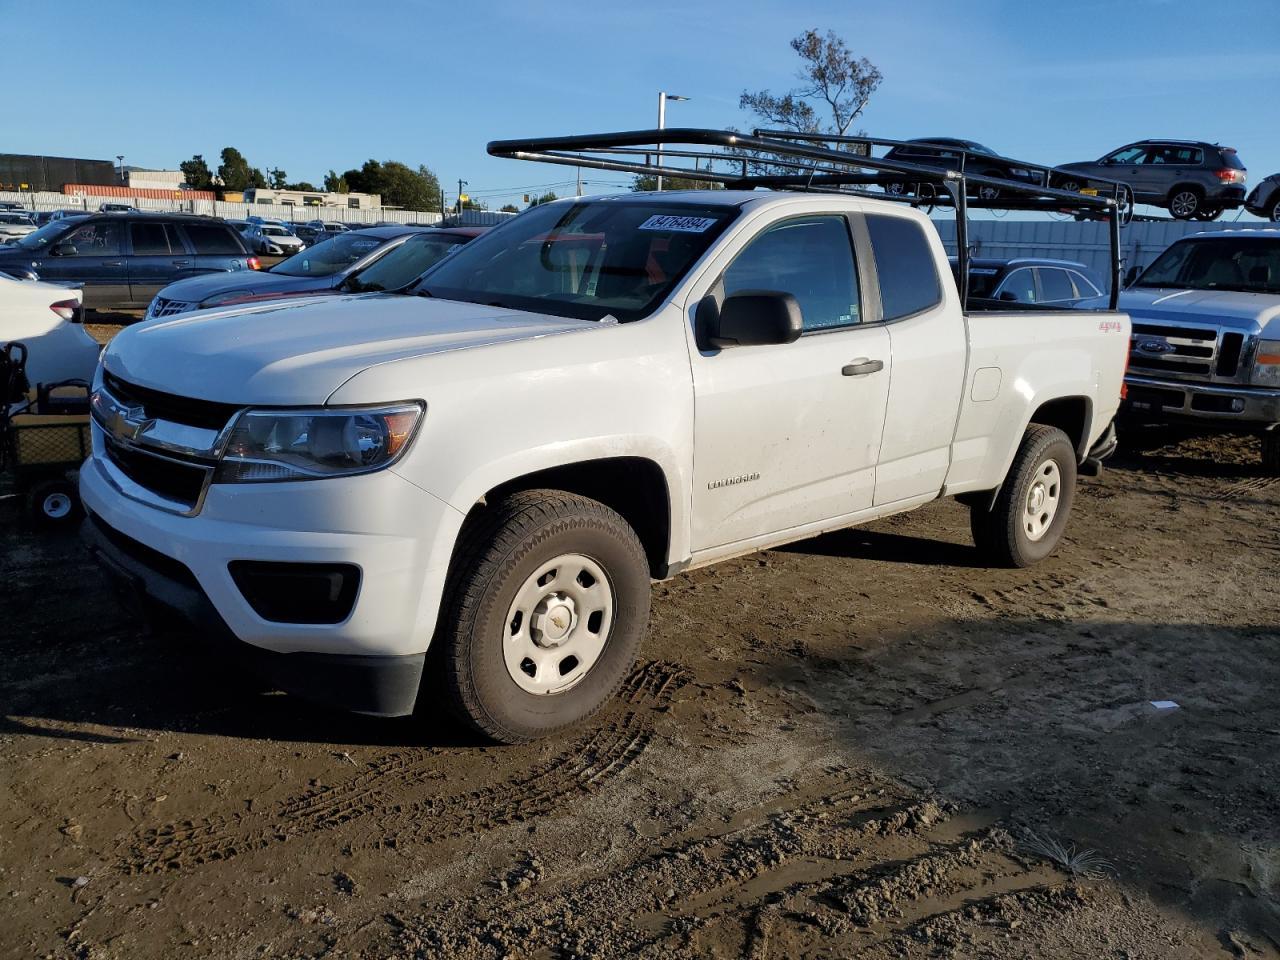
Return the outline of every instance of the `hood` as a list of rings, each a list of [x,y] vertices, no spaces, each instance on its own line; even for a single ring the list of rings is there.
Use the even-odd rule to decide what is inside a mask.
[[[1181,290],[1174,288],[1134,288],[1120,292],[1118,309],[1130,314],[1133,321],[1158,320],[1205,323],[1246,331],[1261,331],[1270,323],[1280,322],[1280,295],[1218,290]]]
[[[241,290],[251,293],[274,291],[299,290],[303,291],[327,289],[341,282],[342,274],[318,277],[297,277],[263,271],[240,270],[209,273],[177,281],[163,288],[158,295],[164,298],[193,303],[199,303],[213,296]]]
[[[556,318],[502,308],[400,295],[369,294],[330,296],[230,309],[213,309],[148,321],[126,328],[114,338],[104,354],[105,368],[128,382],[172,394],[220,402],[250,405],[321,405],[346,380],[372,365],[598,327],[596,322]]]

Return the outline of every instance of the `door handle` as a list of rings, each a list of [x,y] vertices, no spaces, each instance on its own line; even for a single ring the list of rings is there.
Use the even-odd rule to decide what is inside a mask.
[[[872,360],[864,358],[860,358],[842,367],[841,372],[843,376],[863,376],[881,371],[884,367],[884,362],[881,360]]]
[[[102,265],[109,267],[120,267],[124,266],[124,262],[121,260],[114,260],[110,261],[104,261]]]
[[[176,259],[172,261],[172,265],[181,267],[185,266],[189,266],[192,262],[188,259]]]

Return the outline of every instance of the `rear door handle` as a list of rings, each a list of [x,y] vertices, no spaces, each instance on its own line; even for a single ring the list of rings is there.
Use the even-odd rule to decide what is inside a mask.
[[[842,367],[841,372],[843,376],[863,376],[881,371],[884,367],[884,362],[881,360],[872,360],[864,358],[860,358]]]
[[[172,265],[182,267],[189,266],[192,262],[188,259],[176,259],[172,261]]]
[[[109,267],[123,267],[125,263],[121,260],[113,260],[111,261],[104,261],[102,265]]]

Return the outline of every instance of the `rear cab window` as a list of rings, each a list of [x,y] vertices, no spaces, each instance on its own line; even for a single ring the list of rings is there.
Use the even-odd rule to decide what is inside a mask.
[[[244,251],[231,228],[218,224],[203,224],[185,223],[182,227],[198,255],[244,255]]]
[[[885,214],[866,214],[865,220],[872,247],[880,291],[883,320],[888,321],[902,319],[928,310],[941,303],[943,292],[933,248],[922,226],[913,219]]]

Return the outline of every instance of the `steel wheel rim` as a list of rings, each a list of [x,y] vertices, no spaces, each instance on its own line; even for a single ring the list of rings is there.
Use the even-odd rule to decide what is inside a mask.
[[[905,184],[898,182],[894,182],[886,185],[885,190],[886,193],[892,196],[903,196],[906,192]]]
[[[1061,184],[1060,189],[1071,192],[1079,192],[1079,185],[1077,181],[1069,180]]]
[[[987,185],[979,188],[979,197],[984,200],[994,200],[999,198],[1000,192],[998,188]]]
[[[1280,222],[1280,200],[1272,207],[1269,219],[1273,222]]]
[[[1061,468],[1056,460],[1050,459],[1041,463],[1037,468],[1025,498],[1023,515],[1021,519],[1024,532],[1030,541],[1037,542],[1044,537],[1052,525],[1061,501],[1062,485]]]
[[[542,564],[521,584],[508,611],[503,646],[503,661],[512,680],[524,691],[541,696],[562,693],[582,681],[598,661],[607,643],[616,607],[616,597],[607,573],[597,562],[581,554],[564,554]]]
[[[72,507],[71,499],[67,494],[58,492],[46,495],[42,502],[42,510],[45,516],[51,519],[63,519],[70,514]]]
[[[1198,206],[1198,197],[1189,191],[1184,191],[1175,195],[1170,204],[1170,211],[1176,216],[1189,217],[1195,213]]]

